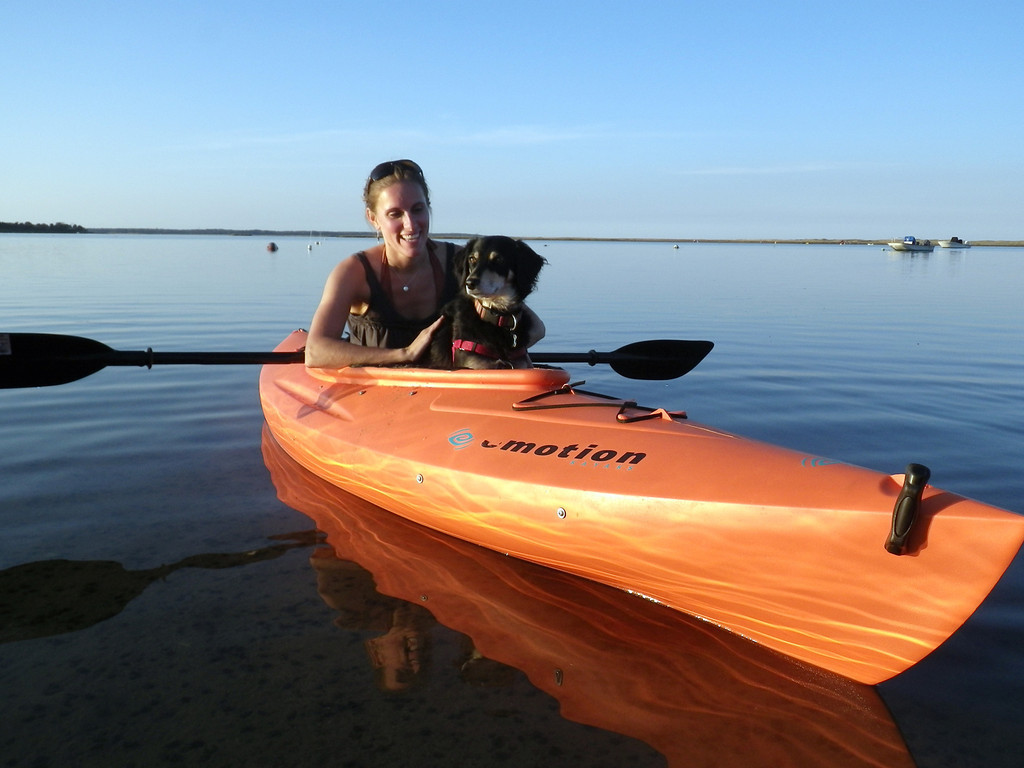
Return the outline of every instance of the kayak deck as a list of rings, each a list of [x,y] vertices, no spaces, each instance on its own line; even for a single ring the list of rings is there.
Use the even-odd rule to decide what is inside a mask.
[[[878,683],[916,663],[957,629],[991,590],[1024,541],[1024,517],[927,486],[906,556],[894,556],[883,548],[904,479],[758,442],[685,420],[685,416],[578,389],[563,370],[474,371],[362,368],[322,371],[282,365],[264,367],[259,386],[267,423],[281,446],[299,463],[334,484],[410,520],[492,549],[630,591],[706,620],[793,657],[866,683]],[[297,331],[278,350],[300,349],[306,337]]]

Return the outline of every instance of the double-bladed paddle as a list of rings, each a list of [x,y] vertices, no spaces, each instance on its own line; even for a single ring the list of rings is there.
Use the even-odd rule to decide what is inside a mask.
[[[151,367],[156,364],[203,364],[207,365],[242,364],[291,364],[304,362],[304,352],[183,352],[117,351],[98,341],[78,336],[32,333],[0,333],[0,388],[20,388],[58,385],[78,380],[109,366],[128,366]],[[711,341],[669,340],[651,340],[632,343],[611,352],[561,353],[531,352],[530,358],[536,363],[567,363],[608,364],[617,373],[629,379],[666,380],[682,376],[700,363],[713,347]]]

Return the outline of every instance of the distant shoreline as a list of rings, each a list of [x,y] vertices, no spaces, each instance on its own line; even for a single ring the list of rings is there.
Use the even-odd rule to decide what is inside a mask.
[[[535,236],[513,235],[526,241],[611,242],[687,244],[736,244],[865,245],[884,246],[898,238],[701,238],[687,237],[673,238],[589,237],[561,236]],[[246,236],[266,238],[281,237],[311,237],[309,230],[266,230],[258,229],[246,230],[217,228],[195,229],[139,228],[95,228],[81,228],[71,234],[192,235],[219,236]],[[361,239],[372,237],[371,233],[364,231],[319,231],[315,233],[315,239],[334,238]],[[971,239],[969,245],[984,247],[1024,247],[1024,240],[987,240]],[[453,233],[434,233],[437,239],[466,240],[480,233]],[[22,233],[48,233],[35,227]],[[14,233],[18,230],[4,229],[5,233]],[[938,238],[929,238],[937,243]]]
[[[695,238],[645,238],[611,237],[545,236],[512,235],[525,241],[608,242],[687,244],[782,244],[813,245],[865,245],[884,246],[888,243],[902,238]],[[143,234],[218,235],[273,237],[310,237],[309,231],[243,230],[213,229],[197,230],[92,228],[87,232],[99,234]],[[368,232],[334,231],[315,232],[315,239],[340,238],[363,239],[373,236]],[[989,240],[969,240],[971,246],[1014,247],[1024,247],[1024,240],[1005,241]],[[432,237],[439,239],[468,240],[480,233],[432,233]]]

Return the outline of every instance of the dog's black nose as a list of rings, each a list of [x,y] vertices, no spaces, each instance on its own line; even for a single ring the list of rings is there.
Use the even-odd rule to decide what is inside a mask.
[[[472,290],[477,287],[479,283],[479,279],[475,277],[468,277],[465,282],[466,288]]]

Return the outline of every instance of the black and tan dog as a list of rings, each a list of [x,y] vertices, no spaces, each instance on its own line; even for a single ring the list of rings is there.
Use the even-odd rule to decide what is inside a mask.
[[[530,316],[522,312],[524,299],[534,290],[539,273],[546,260],[521,241],[506,236],[486,236],[472,239],[454,255],[454,270],[460,290],[459,295],[441,310],[446,320],[435,336],[429,354],[430,367],[452,369],[525,368],[531,366],[527,352]]]

